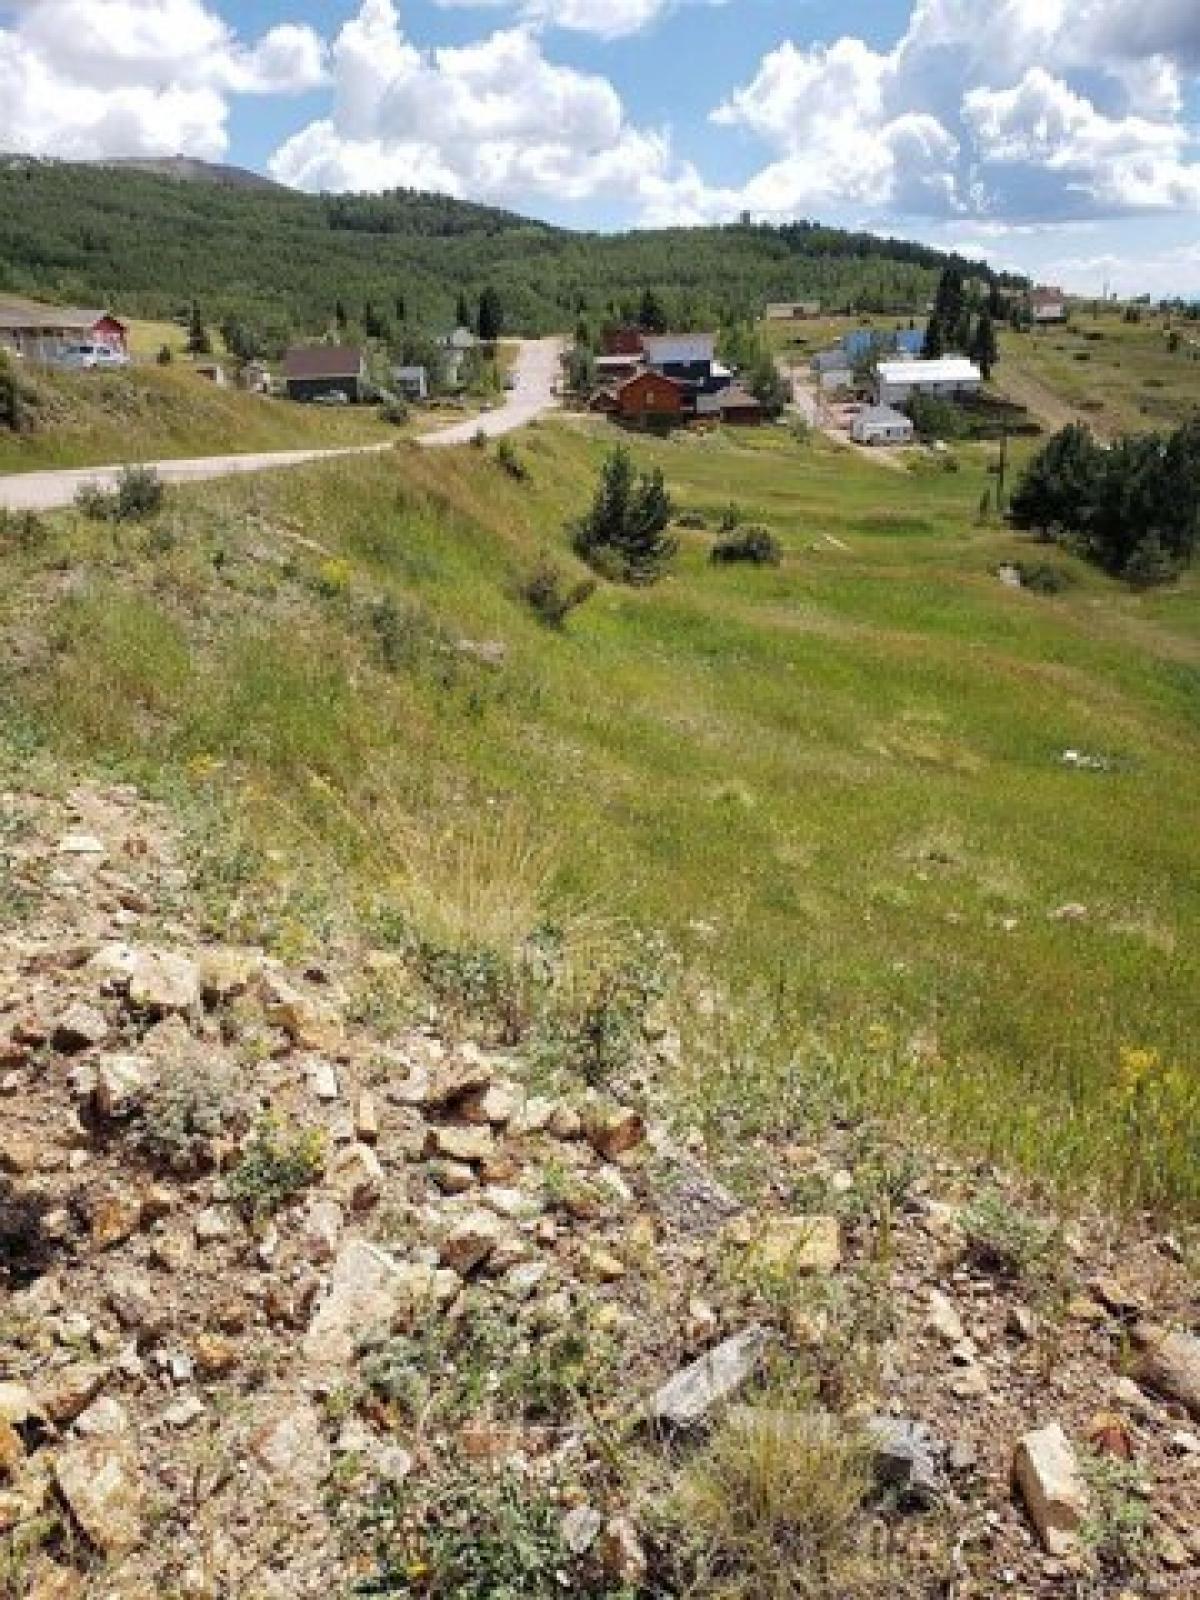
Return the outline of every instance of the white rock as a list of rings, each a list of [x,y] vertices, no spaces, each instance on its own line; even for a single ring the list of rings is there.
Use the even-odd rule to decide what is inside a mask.
[[[74,1442],[60,1452],[54,1466],[59,1489],[90,1543],[108,1556],[127,1554],[142,1538],[142,1506],[140,1477],[135,1453],[129,1441],[104,1437]]]
[[[576,1558],[585,1555],[595,1543],[603,1528],[604,1522],[602,1515],[593,1508],[585,1505],[574,1508],[562,1519],[561,1534],[563,1544]]]
[[[308,1259],[316,1263],[332,1261],[336,1255],[343,1224],[343,1212],[341,1206],[332,1200],[322,1198],[311,1201],[304,1219],[303,1243]]]
[[[163,1420],[171,1427],[181,1431],[204,1414],[205,1408],[200,1399],[193,1394],[182,1398],[164,1411]]]
[[[250,1447],[255,1460],[274,1479],[296,1490],[312,1489],[327,1476],[331,1463],[331,1453],[317,1412],[308,1401],[298,1401],[263,1423],[252,1436]]]
[[[650,1406],[653,1421],[676,1427],[691,1427],[704,1420],[717,1405],[730,1397],[747,1382],[762,1360],[771,1339],[767,1329],[760,1325],[754,1325],[724,1342],[678,1373],[658,1390]]]
[[[329,1292],[318,1308],[304,1339],[304,1354],[312,1363],[344,1366],[352,1360],[360,1342],[375,1334],[387,1334],[405,1297],[407,1288],[399,1265],[391,1256],[362,1240],[354,1239],[343,1244],[335,1263]]]
[[[177,953],[143,950],[137,952],[133,970],[129,973],[129,1004],[136,1010],[158,1015],[183,1014],[198,1010],[201,1000],[200,973],[195,962]]]
[[[946,1295],[935,1289],[929,1293],[929,1310],[926,1324],[929,1329],[948,1344],[955,1345],[959,1344],[965,1339],[965,1330],[961,1319],[955,1306]]]
[[[1181,1330],[1167,1330],[1149,1323],[1139,1323],[1133,1332],[1133,1341],[1139,1353],[1134,1373],[1139,1381],[1156,1392],[1183,1405],[1194,1418],[1200,1419],[1200,1339]]]
[[[116,1117],[123,1115],[135,1105],[146,1084],[146,1063],[135,1055],[105,1057],[96,1063],[93,1097],[97,1109],[103,1116]]]
[[[215,1242],[226,1239],[232,1234],[232,1225],[228,1215],[215,1207],[209,1207],[197,1213],[193,1220],[193,1228],[196,1239],[201,1244]]]
[[[106,846],[97,836],[84,832],[72,832],[63,836],[58,843],[58,852],[65,855],[88,856],[104,856],[107,852]]]
[[[74,1428],[79,1435],[87,1437],[117,1437],[129,1434],[133,1426],[128,1411],[113,1397],[103,1396],[91,1404],[76,1420]]]
[[[1077,1546],[1079,1532],[1088,1514],[1088,1493],[1074,1449],[1060,1425],[1055,1423],[1028,1433],[1018,1442],[1014,1459],[1014,1476],[1035,1526],[1048,1552],[1055,1557],[1069,1554]]]
[[[311,1093],[321,1102],[333,1102],[339,1099],[340,1089],[338,1074],[333,1064],[323,1059],[318,1059],[309,1063],[307,1074],[308,1085]]]

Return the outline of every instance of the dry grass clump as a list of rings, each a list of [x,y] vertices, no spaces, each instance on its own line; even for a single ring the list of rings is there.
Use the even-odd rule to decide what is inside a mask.
[[[806,1600],[855,1594],[864,1576],[860,1551],[861,1509],[870,1484],[868,1456],[862,1442],[823,1413],[794,1413],[766,1407],[734,1411],[683,1475],[668,1512],[689,1549],[693,1573],[685,1592],[728,1600]]]

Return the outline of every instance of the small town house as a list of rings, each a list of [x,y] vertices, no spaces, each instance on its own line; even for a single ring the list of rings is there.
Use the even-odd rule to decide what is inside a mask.
[[[13,350],[29,361],[54,363],[68,347],[84,344],[102,345],[121,355],[128,356],[128,332],[126,324],[105,309],[80,309],[47,305],[25,300],[0,300],[0,349]]]
[[[851,434],[855,442],[870,446],[911,444],[915,436],[914,424],[906,415],[890,406],[869,406],[862,409],[852,423]]]

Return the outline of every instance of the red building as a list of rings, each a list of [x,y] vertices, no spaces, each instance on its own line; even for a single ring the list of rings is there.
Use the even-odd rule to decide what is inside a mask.
[[[128,356],[126,325],[106,310],[57,307],[31,301],[0,301],[0,348],[8,347],[33,360],[53,360],[65,346],[92,343],[105,346]]]
[[[604,329],[602,335],[603,355],[610,356],[641,357],[644,351],[644,337],[641,329],[633,326]]]
[[[617,393],[617,408],[622,419],[637,421],[668,420],[677,421],[683,419],[687,386],[679,381],[655,372],[642,372],[621,385]]]

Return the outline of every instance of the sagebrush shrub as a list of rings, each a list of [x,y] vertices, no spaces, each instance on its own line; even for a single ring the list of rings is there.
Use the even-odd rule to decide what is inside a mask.
[[[717,539],[710,552],[710,561],[717,565],[741,563],[776,566],[781,565],[782,553],[780,544],[768,528],[759,524],[748,524]]]

